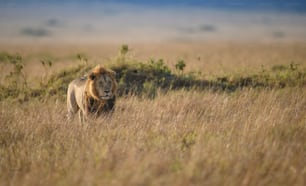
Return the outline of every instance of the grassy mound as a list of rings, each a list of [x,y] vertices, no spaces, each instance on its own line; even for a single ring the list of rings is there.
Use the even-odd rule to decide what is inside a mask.
[[[139,62],[134,59],[127,58],[128,47],[124,45],[121,49],[119,54],[107,68],[114,70],[117,74],[116,76],[119,86],[118,92],[119,96],[131,94],[141,96],[154,97],[158,90],[163,91],[178,89],[190,89],[207,90],[232,92],[238,89],[247,88],[267,88],[271,89],[289,87],[304,87],[306,84],[306,68],[301,68],[296,64],[292,63],[289,65],[277,65],[268,70],[264,69],[261,71],[253,74],[243,75],[238,74],[234,75],[217,77],[207,80],[201,78],[195,73],[184,73],[185,61],[179,60],[175,67],[177,71],[173,72],[170,67],[166,65],[162,59],[156,60],[152,59],[147,62]],[[45,83],[41,83],[39,88],[34,88],[27,86],[27,81],[22,71],[24,64],[21,56],[17,56],[5,54],[7,56],[0,59],[1,62],[10,63],[14,67],[12,72],[7,77],[9,83],[6,85],[0,85],[0,100],[11,98],[17,98],[23,102],[33,97],[42,98],[53,96],[64,100],[69,82],[78,77],[84,76],[93,66],[87,64],[87,61],[74,67],[68,68],[52,75],[48,79]]]
[[[53,74],[49,79],[46,85],[43,85],[43,87],[46,91],[45,94],[48,95],[52,96],[55,95],[63,96],[65,95],[67,91],[68,85],[70,82],[78,77],[81,77],[85,75],[93,67],[83,64],[75,67],[69,68],[71,69],[66,69],[56,74]]]
[[[154,96],[157,90],[162,90],[166,91],[171,89],[188,88],[198,86],[199,82],[196,77],[191,74],[177,74],[173,73],[167,65],[166,66],[162,59],[156,61],[151,59],[148,63],[137,62],[119,63],[111,65],[110,68],[117,73],[117,80],[119,84],[119,87],[118,91],[119,95],[133,94],[140,95],[146,95],[150,97]]]
[[[298,68],[298,65],[292,63],[289,65],[277,65],[268,70],[264,69],[260,72],[248,75],[239,75],[219,77],[214,80],[212,84],[219,85],[225,89],[234,91],[232,90],[240,89],[245,87],[258,88],[274,88],[297,87],[302,87],[306,86],[306,69]]]

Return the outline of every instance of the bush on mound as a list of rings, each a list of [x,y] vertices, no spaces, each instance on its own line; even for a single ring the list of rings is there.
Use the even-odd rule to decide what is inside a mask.
[[[264,69],[260,72],[248,75],[236,75],[217,77],[211,80],[205,80],[198,77],[196,73],[182,73],[186,65],[183,60],[179,60],[175,66],[177,73],[173,72],[164,62],[162,59],[157,60],[151,59],[147,62],[138,62],[127,57],[128,49],[128,45],[123,45],[118,55],[111,64],[105,67],[115,70],[118,84],[118,95],[121,96],[132,94],[141,96],[154,97],[158,90],[165,91],[179,89],[190,89],[207,90],[232,92],[238,89],[247,88],[269,88],[300,87],[306,86],[306,69],[298,68],[297,64],[292,63],[289,65],[278,65],[274,66],[269,70]],[[11,98],[25,101],[32,97],[40,98],[51,97],[55,97],[65,100],[68,84],[74,79],[86,75],[93,67],[93,65],[88,65],[86,57],[79,55],[78,59],[85,62],[74,67],[68,68],[56,73],[52,74],[45,83],[41,83],[39,87],[34,89],[28,86],[27,81],[22,70],[23,70],[24,64],[21,56],[17,55],[16,56],[5,53],[0,55],[0,62],[13,65],[13,71],[7,76],[8,84],[4,85],[0,85],[0,101],[4,99]]]
[[[188,88],[194,87],[200,83],[193,74],[183,74],[179,75],[172,72],[168,66],[164,63],[162,59],[156,61],[152,59],[146,63],[137,62],[133,62],[114,64],[109,67],[117,73],[117,79],[119,86],[118,91],[119,95],[133,94],[140,95],[146,95],[151,97],[156,94],[157,90],[161,90],[166,91],[171,89]]]

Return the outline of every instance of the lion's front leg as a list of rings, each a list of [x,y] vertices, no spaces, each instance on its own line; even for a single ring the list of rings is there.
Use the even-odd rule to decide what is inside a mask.
[[[82,110],[79,110],[78,115],[79,113],[79,120],[81,124],[84,124],[86,122],[86,118],[84,117],[86,117]]]
[[[70,122],[68,123],[72,122],[73,118],[73,114],[75,113],[71,112],[68,111],[67,116],[66,114],[67,120],[67,122]]]

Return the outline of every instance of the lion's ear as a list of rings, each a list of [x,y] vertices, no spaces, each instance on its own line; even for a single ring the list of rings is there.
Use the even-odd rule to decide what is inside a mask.
[[[112,70],[109,70],[109,72],[112,76],[116,77],[116,72]]]
[[[94,80],[96,76],[94,73],[91,73],[89,76],[90,81],[91,80]]]

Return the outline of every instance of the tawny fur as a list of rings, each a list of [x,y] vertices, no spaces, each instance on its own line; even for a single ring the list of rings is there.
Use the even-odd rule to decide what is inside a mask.
[[[82,123],[89,118],[96,118],[105,113],[113,112],[116,96],[117,85],[115,77],[115,72],[98,65],[90,72],[88,76],[80,78],[74,80],[69,84],[67,94],[67,98],[68,120],[72,120],[73,116],[78,112],[80,121]]]

